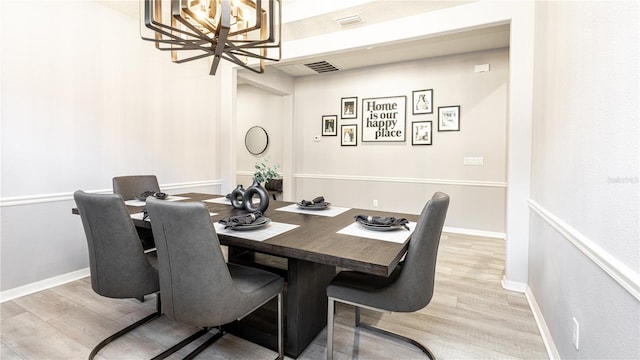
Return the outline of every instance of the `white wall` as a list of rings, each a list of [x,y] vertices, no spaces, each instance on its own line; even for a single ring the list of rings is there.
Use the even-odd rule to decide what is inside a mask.
[[[369,47],[409,39],[416,40],[447,33],[510,23],[510,38],[508,98],[509,105],[508,109],[507,180],[508,185],[506,198],[507,206],[506,228],[507,240],[506,251],[505,286],[523,291],[528,278],[529,216],[528,199],[530,194],[532,97],[533,85],[533,53],[534,1],[502,2],[478,1],[445,9],[407,17],[403,19],[366,26],[357,27],[337,33],[333,33],[287,42],[283,48],[283,59],[305,59],[314,55],[350,49],[365,49]]]
[[[561,357],[571,359],[605,358],[640,359],[640,181],[640,113],[638,103],[640,96],[640,10],[638,2],[613,2],[539,2],[536,6],[536,38],[533,152],[529,273],[529,285],[538,303]],[[572,317],[580,323],[580,347],[577,351],[572,344]]]
[[[140,40],[137,17],[93,1],[1,1],[1,36],[2,47],[1,70],[2,173],[1,290],[6,290],[87,267],[86,243],[79,218],[71,214],[71,195],[75,190],[110,191],[112,176],[131,174],[157,174],[162,188],[174,193],[200,189],[214,191],[220,186],[217,141],[219,122],[211,99],[218,91],[214,78],[208,75],[208,62],[204,60],[180,65],[171,63],[169,54],[156,50],[153,44]],[[120,3],[126,10],[129,5],[137,15],[138,2]]]
[[[506,161],[508,50],[502,49],[357,69],[296,79],[294,115],[295,183],[294,198],[298,200],[324,195],[327,201],[340,205],[371,209],[373,200],[378,200],[379,209],[412,213],[417,214],[435,191],[445,191],[452,199],[445,226],[501,233],[505,232]],[[387,143],[362,141],[362,98],[385,97],[405,96],[407,100],[405,132],[408,133],[404,142]],[[312,139],[321,134],[321,119],[323,115],[340,115],[341,98],[358,96],[358,119],[338,119],[338,125],[358,124],[358,145],[354,147],[341,147],[340,136],[325,136],[318,142]],[[438,132],[438,106],[461,105],[460,132]],[[433,89],[433,114],[412,115],[412,90]],[[432,121],[432,146],[413,146],[411,139],[411,124],[415,121]],[[484,157],[484,166],[463,166],[464,156]],[[491,64],[491,72],[475,73],[473,67],[478,64]]]
[[[284,97],[251,85],[239,85],[237,91],[237,121],[236,148],[237,160],[236,164],[237,178],[237,184],[243,184],[245,189],[251,185],[256,161],[263,161],[270,166],[278,165],[280,173],[283,162],[284,132]],[[252,126],[262,126],[266,131],[269,138],[269,143],[265,153],[258,155],[250,154],[245,146],[245,134]]]

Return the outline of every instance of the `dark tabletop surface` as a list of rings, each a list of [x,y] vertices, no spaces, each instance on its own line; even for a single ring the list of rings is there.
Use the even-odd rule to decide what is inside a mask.
[[[403,244],[341,234],[336,232],[352,223],[356,215],[363,214],[370,215],[403,217],[416,222],[418,215],[392,213],[372,210],[352,209],[333,217],[278,211],[277,209],[295,203],[270,200],[269,206],[264,215],[276,222],[300,225],[299,227],[263,241],[256,241],[218,233],[221,245],[241,247],[263,253],[341,267],[387,277],[391,273],[406,251],[409,238]],[[205,202],[210,212],[218,214],[211,217],[214,222],[230,216],[246,214],[244,210],[233,209],[232,205]],[[181,201],[201,201],[224,197],[219,195],[196,193],[176,194],[190,199]],[[151,228],[150,222],[133,219],[135,226]],[[128,206],[130,213],[141,212],[144,207]]]

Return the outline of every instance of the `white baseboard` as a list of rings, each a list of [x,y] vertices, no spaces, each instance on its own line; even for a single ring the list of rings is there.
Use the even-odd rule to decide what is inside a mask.
[[[506,239],[505,233],[488,231],[472,229],[465,228],[451,227],[445,226],[443,228],[443,232],[458,234],[464,235],[477,236],[483,237],[496,238],[504,240]]]
[[[556,347],[554,342],[550,331],[545,321],[541,310],[538,305],[534,295],[529,287],[527,286],[525,291],[525,295],[529,304],[531,310],[533,314],[541,335],[550,360],[560,360],[561,358]]]
[[[89,267],[82,269],[32,283],[4,291],[0,292],[0,303],[11,300],[60,285],[86,277],[90,275]]]
[[[503,276],[502,280],[501,281],[502,287],[507,290],[512,291],[523,293],[525,293],[525,292],[528,287],[529,286],[525,283],[508,280]]]

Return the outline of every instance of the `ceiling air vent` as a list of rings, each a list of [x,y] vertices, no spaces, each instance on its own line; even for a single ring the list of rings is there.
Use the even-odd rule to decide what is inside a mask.
[[[303,64],[318,73],[323,73],[335,71],[336,71],[340,70],[331,64],[325,61],[320,61],[318,62],[311,63],[307,64]]]

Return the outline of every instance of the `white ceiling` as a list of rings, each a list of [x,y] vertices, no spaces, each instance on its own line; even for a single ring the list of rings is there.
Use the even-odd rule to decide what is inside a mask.
[[[303,64],[325,61],[342,70],[441,56],[507,47],[509,46],[509,25],[496,26],[423,39],[381,46],[365,50],[361,49],[334,54],[325,54],[303,60],[291,61],[284,60],[268,65],[295,76],[318,74]],[[295,14],[296,20],[289,22],[283,21],[282,37],[285,42],[329,33],[342,31],[418,14],[466,4],[473,1],[441,1],[419,0],[408,1],[398,0],[361,0],[341,1],[348,5],[355,3],[357,5],[336,9],[337,4],[330,0],[323,0],[333,5],[332,11],[322,12],[316,9],[311,10],[321,12],[317,15],[311,14],[306,15]],[[283,0],[283,19],[287,11],[304,11],[304,5],[309,6],[311,0]],[[362,23],[342,26],[335,21],[347,16],[357,15],[362,19]]]
[[[283,41],[291,41],[324,34],[343,31],[386,21],[401,19],[408,16],[466,4],[474,1],[391,0],[282,0],[282,15],[283,19],[282,32]],[[303,64],[321,61],[327,61],[340,70],[344,70],[384,64],[491,49],[509,47],[509,25],[501,25],[488,28],[479,29],[423,39],[376,47],[371,49],[348,51],[336,54],[325,54],[303,60],[289,61],[284,60],[266,65],[294,76],[301,76],[318,74]],[[102,4],[133,17],[139,17],[139,0],[97,0]],[[335,19],[356,15],[362,19],[362,23],[340,26]]]
[[[360,50],[324,55],[293,62],[283,61],[269,65],[285,72],[292,76],[301,76],[318,74],[303,64],[321,61],[326,61],[340,70],[345,70],[378,65],[426,58],[509,47],[509,25],[501,25],[492,27],[429,38],[416,41],[405,42],[364,50]]]

